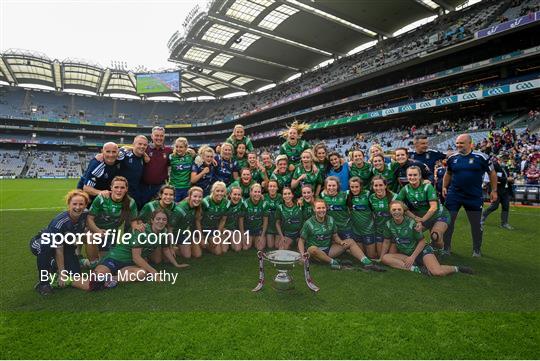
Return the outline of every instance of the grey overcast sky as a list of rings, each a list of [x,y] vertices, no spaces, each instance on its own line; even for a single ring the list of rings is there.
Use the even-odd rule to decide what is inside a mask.
[[[110,1],[102,0],[55,0],[0,0],[0,52],[12,48],[42,52],[52,59],[63,60],[67,58],[84,59],[110,68],[112,60],[127,62],[128,69],[133,69],[140,65],[144,65],[150,70],[174,67],[172,63],[167,62],[168,55],[167,42],[174,32],[180,29],[186,15],[196,4],[206,2],[193,0],[114,0]]]

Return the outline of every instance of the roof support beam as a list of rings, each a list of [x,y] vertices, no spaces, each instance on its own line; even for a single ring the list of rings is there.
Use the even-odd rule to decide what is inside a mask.
[[[201,72],[202,73],[198,73],[188,70],[184,70],[184,72],[186,72],[198,77],[216,82],[227,86],[228,87],[236,89],[242,91],[247,92],[247,90],[234,84],[224,81],[218,78],[213,77],[210,75],[205,74]]]
[[[203,67],[212,70],[220,72],[225,72],[239,76],[247,77],[265,82],[270,83],[274,83],[274,81],[269,79],[258,77],[254,75],[244,73],[240,73],[234,72],[230,70],[217,67],[207,64],[205,64],[184,59],[181,60],[169,58],[168,61],[173,62],[179,64],[196,66],[197,67]]]
[[[271,61],[250,56],[227,49],[212,46],[205,43],[200,42],[196,40],[187,40],[187,44],[188,43],[204,48],[234,56],[248,60],[257,62],[290,70],[298,72],[302,69],[295,68],[287,65],[276,63]]]
[[[455,11],[455,7],[454,7],[446,2],[445,0],[431,0],[443,8],[448,11]]]
[[[191,87],[195,88],[209,95],[217,98],[216,94],[213,93],[205,88],[187,80],[188,79],[182,79],[182,81]]]
[[[331,58],[334,55],[330,52],[323,50],[304,44],[269,33],[244,25],[238,22],[228,18],[226,19],[222,17],[213,15],[208,15],[209,19],[222,24],[235,27],[242,30],[273,40],[292,46],[315,53],[321,55]]]

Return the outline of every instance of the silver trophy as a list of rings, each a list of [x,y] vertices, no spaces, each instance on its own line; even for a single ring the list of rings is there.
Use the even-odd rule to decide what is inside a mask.
[[[286,250],[278,250],[267,253],[258,252],[259,264],[259,283],[253,290],[255,293],[263,288],[265,280],[264,269],[264,260],[272,263],[277,270],[277,273],[273,282],[273,288],[279,291],[286,291],[294,289],[293,278],[288,272],[294,268],[295,264],[303,258],[305,280],[308,287],[315,292],[319,291],[319,289],[312,281],[309,270],[309,258],[307,254],[303,256],[298,252]]]

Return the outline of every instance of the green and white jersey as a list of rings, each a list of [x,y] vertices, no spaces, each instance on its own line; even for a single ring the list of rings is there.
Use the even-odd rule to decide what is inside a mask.
[[[237,204],[233,204],[232,201],[229,200],[227,212],[227,218],[225,226],[225,229],[232,230],[237,230],[239,229],[238,224],[238,220],[242,215],[242,205],[243,203],[241,199]]]
[[[380,171],[373,167],[372,172],[373,176],[377,176],[378,175],[384,178],[386,181],[389,189],[395,192],[398,186],[396,169],[400,166],[397,162],[392,162],[389,164],[385,163],[383,171]]]
[[[347,206],[347,201],[348,191],[339,191],[336,195],[332,196],[323,191],[321,194],[321,198],[326,202],[328,210],[328,215],[333,218],[339,231],[345,231],[350,230],[350,215],[349,210]]]
[[[249,137],[245,136],[240,140],[238,140],[231,135],[226,140],[226,142],[233,145],[233,154],[236,154],[236,149],[239,144],[245,144],[246,146],[246,153],[252,151],[254,148],[252,143]]]
[[[297,187],[294,192],[297,197],[301,195],[301,187],[306,184],[311,185],[315,194],[316,189],[318,184],[322,184],[322,177],[320,172],[315,172],[311,169],[307,172],[302,165],[299,165],[294,171],[292,179],[298,179],[301,175],[306,174],[306,176],[300,183]]]
[[[281,220],[281,229],[284,234],[291,234],[298,233],[302,229],[303,215],[302,208],[293,202],[293,206],[289,207],[284,204],[278,204],[276,212],[276,220]]]
[[[296,166],[300,164],[301,156],[302,152],[307,149],[309,149],[312,147],[305,140],[299,139],[296,145],[292,146],[287,140],[280,146],[279,155],[283,154],[287,156],[289,164],[292,164]]]
[[[247,156],[245,156],[241,158],[234,156],[233,159],[237,166],[238,172],[241,173],[241,170],[244,168],[249,168],[249,164],[247,158]]]
[[[275,226],[275,222],[276,218],[275,215],[278,205],[282,204],[283,200],[281,194],[278,193],[275,198],[271,198],[267,192],[264,196],[264,200],[266,204],[266,211],[268,215],[268,219],[267,234],[277,234],[277,230]]]
[[[314,216],[315,214],[312,203],[311,205],[309,202],[308,204],[304,199],[301,207],[303,220],[306,220]]]
[[[165,208],[161,207],[159,200],[151,201],[144,205],[137,217],[145,223],[149,223],[152,213],[159,209],[163,209],[166,213],[168,217],[168,223],[170,223],[172,219],[172,215],[173,211],[176,205],[173,201],[169,206]]]
[[[290,187],[291,185],[292,176],[292,172],[287,171],[285,174],[273,173],[269,176],[271,180],[276,180],[278,183],[279,191],[282,191],[283,187]]]
[[[355,177],[359,177],[362,181],[365,186],[369,185],[373,174],[372,173],[372,167],[370,163],[366,162],[365,161],[363,167],[359,167],[354,163],[353,162],[350,168],[350,178]]]
[[[413,188],[409,183],[401,189],[399,193],[394,196],[394,199],[404,202],[411,211],[418,217],[422,217],[426,214],[430,207],[429,202],[434,201],[438,202],[436,215],[443,211],[442,206],[439,201],[435,188],[430,184],[420,184],[417,188]]]
[[[351,219],[351,226],[354,233],[361,236],[368,235],[372,235],[374,231],[374,224],[373,215],[369,200],[370,192],[364,189],[361,193],[357,195],[353,195],[351,198],[351,207],[350,211]]]
[[[315,215],[305,222],[302,228],[300,236],[305,242],[305,248],[307,249],[311,246],[315,246],[321,248],[327,248],[331,246],[334,233],[337,233],[337,226],[334,220],[331,216],[326,216],[325,222],[319,222]]]
[[[315,164],[317,166],[318,170],[321,175],[322,178],[324,179],[326,175],[326,173],[329,163],[328,161],[320,162],[316,161]]]
[[[191,185],[190,179],[193,161],[193,157],[188,153],[184,154],[186,155],[181,156],[174,154],[169,154],[169,163],[171,168],[170,173],[170,178],[169,182],[173,187],[185,189],[190,187]]]
[[[230,184],[228,188],[228,192],[230,193],[230,189],[235,186],[240,187],[242,191],[242,198],[245,199],[249,198],[250,194],[250,189],[253,184],[255,184],[256,183],[252,180],[248,185],[246,185],[240,181],[242,180],[236,180]]]
[[[262,198],[256,205],[252,202],[251,197],[243,201],[242,211],[244,219],[244,224],[245,230],[251,230],[255,231],[262,230],[263,221],[263,217],[268,216],[265,203]]]
[[[387,220],[391,219],[391,215],[389,209],[389,204],[390,202],[387,197],[379,198],[377,196],[374,192],[369,195],[369,203],[371,208],[373,212],[373,216],[375,224],[375,235],[382,235],[384,230],[384,225]],[[392,192],[390,195],[391,200],[394,195]]]
[[[89,214],[94,216],[96,226],[102,229],[116,229],[120,226],[122,206],[122,202],[114,202],[111,197],[105,198],[100,193],[94,200],[89,210]],[[129,198],[130,203],[129,208],[130,220],[137,219],[137,206],[135,201],[127,195],[125,196]],[[130,225],[125,224],[129,229]]]
[[[394,220],[392,219],[386,221],[383,233],[384,239],[389,239],[393,243],[395,243],[399,252],[408,256],[412,255],[420,240],[425,239],[422,233],[415,230],[416,223],[411,219],[405,217],[403,222],[400,224],[396,224]]]
[[[153,242],[148,242],[146,237],[143,236],[139,237],[140,234],[145,234],[146,236],[157,233],[153,232],[150,225],[147,225],[144,232],[135,231],[131,233],[131,237],[126,242],[126,244],[122,243],[117,244],[106,254],[105,258],[109,258],[124,263],[133,263],[132,250],[135,248],[142,248],[142,257],[145,258],[149,257],[155,249],[163,246],[157,241],[159,237],[154,243],[154,239],[150,240]],[[159,233],[166,233],[166,229]]]
[[[202,219],[201,223],[204,230],[210,230],[217,229],[222,218],[227,215],[229,201],[225,198],[222,199],[220,203],[217,203],[213,200],[211,195],[204,197],[202,204]]]
[[[178,230],[182,231],[187,230],[194,230],[196,225],[195,223],[196,213],[196,209],[190,207],[188,200],[182,200],[174,209],[172,215],[172,219],[170,224],[176,234]]]
[[[268,168],[265,164],[264,167],[266,171],[267,176],[270,180],[271,175],[272,175],[276,168],[276,166],[277,165],[273,164],[269,167]]]
[[[260,169],[256,168],[250,168],[251,173],[253,182],[255,182],[261,184],[264,179],[264,174]]]

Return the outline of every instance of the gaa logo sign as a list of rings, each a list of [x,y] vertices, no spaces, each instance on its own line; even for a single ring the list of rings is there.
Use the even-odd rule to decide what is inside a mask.
[[[418,107],[422,109],[424,108],[428,108],[432,106],[430,102],[429,101],[427,102],[418,103]]]
[[[440,101],[441,104],[449,104],[453,102],[452,98],[450,97],[446,97],[448,98],[441,98]]]
[[[505,93],[502,88],[498,87],[499,88],[493,88],[488,90],[487,93],[489,96],[500,95]]]
[[[474,93],[467,93],[463,94],[463,99],[465,100],[469,100],[476,99],[476,94]]]
[[[395,109],[394,108],[390,108],[386,110],[385,113],[388,114],[393,114],[395,113]]]
[[[401,111],[405,112],[414,110],[413,106],[411,105],[405,105],[407,106],[402,106],[401,109]]]
[[[370,115],[370,117],[378,117],[380,116],[379,112],[372,112],[368,115]]]
[[[530,82],[524,82],[526,83],[521,83],[516,85],[516,90],[525,90],[534,88],[534,85]]]

